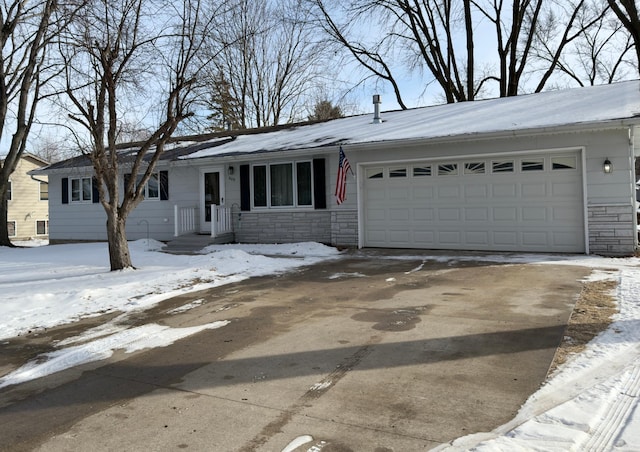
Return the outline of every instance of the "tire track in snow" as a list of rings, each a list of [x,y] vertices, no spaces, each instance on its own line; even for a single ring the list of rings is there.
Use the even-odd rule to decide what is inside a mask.
[[[617,396],[613,402],[606,409],[605,414],[601,421],[590,431],[590,436],[585,445],[583,450],[588,451],[599,451],[611,449],[615,439],[621,432],[632,412],[637,399],[640,395],[640,360],[636,359],[630,366],[630,370],[623,376],[623,380]]]

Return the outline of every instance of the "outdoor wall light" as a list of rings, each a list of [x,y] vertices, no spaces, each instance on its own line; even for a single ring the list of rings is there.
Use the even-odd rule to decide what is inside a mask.
[[[605,174],[610,174],[612,171],[613,167],[611,162],[608,158],[604,160],[603,166],[603,170]]]
[[[229,166],[228,169],[228,173],[230,176],[234,174],[234,168],[233,166]]]

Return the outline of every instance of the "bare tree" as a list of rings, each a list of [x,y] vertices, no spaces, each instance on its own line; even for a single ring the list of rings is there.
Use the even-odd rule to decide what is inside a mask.
[[[207,106],[212,112],[211,118],[215,121],[214,128],[225,128],[228,122],[237,128],[269,126],[293,121],[302,117],[304,100],[308,92],[320,76],[318,66],[324,53],[307,22],[306,11],[301,6],[301,0],[270,1],[246,0],[233,0],[225,12],[218,15],[216,32],[209,47],[211,62],[209,68]]]
[[[584,28],[585,32],[569,46],[557,62],[557,67],[559,71],[567,76],[571,81],[580,86],[612,83],[629,77],[630,68],[634,73],[636,69],[632,50],[634,46],[631,36],[627,33],[622,24],[608,7],[606,0],[595,0],[584,8],[583,13],[578,17],[579,27]],[[536,58],[549,61],[552,57],[545,42],[552,40],[553,30],[556,26],[555,21],[550,20],[545,27],[540,30],[538,39],[540,43],[536,48]],[[596,22],[592,23],[593,17],[600,17]]]
[[[168,140],[180,122],[191,114],[192,90],[196,73],[194,61],[207,26],[201,21],[203,12],[198,0],[187,0],[178,3],[148,0],[98,0],[89,4],[74,23],[60,50],[66,64],[66,93],[73,107],[72,120],[84,128],[90,137],[91,148],[85,151],[92,163],[100,200],[107,217],[106,225],[111,271],[132,267],[125,227],[128,216],[143,198],[144,186],[149,180]],[[124,109],[131,100],[126,94],[140,93],[133,101],[139,101],[151,94],[143,89],[156,79],[161,88],[162,112],[150,135],[123,159],[116,146]],[[122,194],[118,188],[123,164],[133,176],[126,182]],[[147,68],[154,68],[153,77],[145,77]]]
[[[35,115],[37,106],[43,95],[42,90],[52,73],[47,65],[47,49],[52,42],[54,25],[58,18],[55,13],[63,10],[72,15],[73,10],[67,8],[56,0],[36,1],[14,0],[0,4],[0,139],[4,139],[6,131],[11,134],[7,154],[0,162],[0,246],[12,246],[7,230],[7,195],[9,177],[14,171],[26,147],[27,140]]]
[[[638,72],[640,75],[640,20],[637,3],[635,0],[608,0],[609,5],[624,27],[628,31],[632,38],[636,53],[636,57],[638,68]]]
[[[542,91],[556,70],[565,47],[596,22],[599,15],[579,25],[577,18],[582,11],[585,0],[567,0],[553,2],[541,0],[516,0],[509,2],[494,0],[353,0],[347,2],[336,2],[331,10],[327,5],[331,0],[309,0],[313,5],[319,22],[334,42],[339,43],[363,66],[373,74],[390,83],[401,108],[407,108],[397,81],[397,75],[403,68],[392,62],[400,60],[415,72],[427,73],[440,87],[447,102],[473,100],[493,82],[497,84],[498,96],[513,96],[525,90]],[[492,62],[496,64],[496,70],[492,71],[478,62],[476,44],[477,27],[489,23],[491,30],[482,37],[494,46]],[[376,20],[380,25],[379,33],[367,37],[368,42],[354,37],[354,23]],[[536,58],[538,45],[545,45],[546,59]],[[541,40],[541,29],[546,30],[546,40]],[[339,25],[334,17],[342,17],[343,24]]]

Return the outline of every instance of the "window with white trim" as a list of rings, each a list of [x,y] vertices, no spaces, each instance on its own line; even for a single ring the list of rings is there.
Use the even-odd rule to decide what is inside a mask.
[[[425,165],[423,166],[419,166],[413,167],[413,177],[418,177],[431,176],[432,174],[432,169],[431,165]]]
[[[442,164],[438,164],[438,176],[444,176],[457,175],[458,173],[458,167],[457,163],[444,163]]]
[[[313,203],[313,193],[311,161],[294,162],[253,165],[252,170],[252,198],[254,207],[276,208],[283,207],[311,207]]]
[[[572,170],[577,168],[577,161],[575,156],[560,156],[558,157],[552,157],[551,162],[552,166],[552,170],[568,170],[566,169]]]
[[[407,171],[406,167],[399,167],[397,168],[390,168],[389,171],[389,177],[392,178],[403,178],[407,177]]]
[[[46,182],[40,181],[39,184],[39,199],[42,201],[48,201],[48,183]]]
[[[17,234],[17,226],[16,221],[12,220],[8,221],[7,222],[8,236],[11,237],[15,237]]]
[[[36,220],[36,235],[48,235],[49,231],[49,221],[47,220]]]
[[[148,180],[143,189],[142,194],[144,199],[160,199],[160,182],[159,173],[155,172],[150,175]],[[138,187],[143,176],[142,174],[141,174],[137,176],[136,184]]]
[[[530,158],[522,159],[521,164],[521,171],[523,172],[544,171],[544,158],[540,157],[541,158]]]
[[[367,168],[366,171],[366,175],[367,179],[382,179],[384,176],[384,172],[382,168]]]
[[[485,163],[483,162],[468,162],[464,164],[464,174],[484,174],[485,172]]]
[[[514,172],[514,162],[511,160],[507,160],[505,161],[493,161],[492,164],[492,172],[495,173],[509,173]]]
[[[70,180],[71,198],[70,196],[71,202],[88,202],[92,201],[92,177],[85,177],[83,178],[71,178]]]

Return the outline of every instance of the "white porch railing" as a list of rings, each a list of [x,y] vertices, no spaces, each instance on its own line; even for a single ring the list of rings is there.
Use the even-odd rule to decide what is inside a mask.
[[[181,207],[177,205],[174,205],[174,236],[177,237],[186,234],[197,232],[197,224],[196,217],[197,207]]]
[[[211,208],[211,214],[212,218],[211,225],[211,236],[214,237],[221,234],[232,232],[232,220],[231,209],[223,206],[218,206],[212,203]]]

